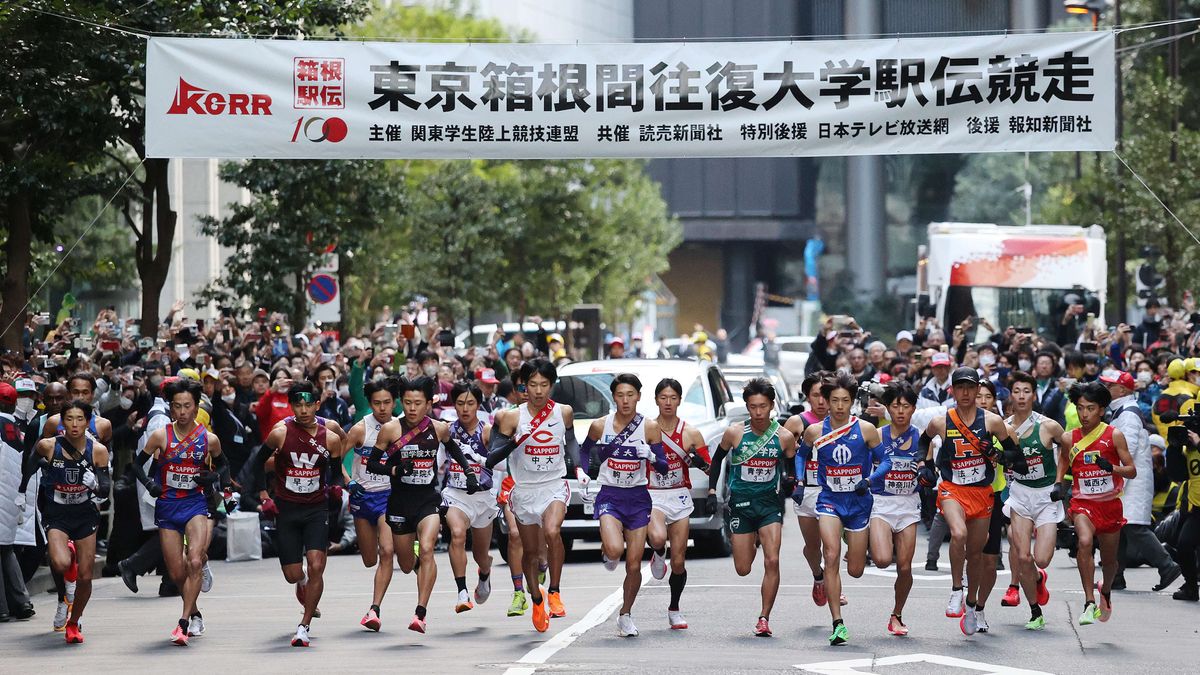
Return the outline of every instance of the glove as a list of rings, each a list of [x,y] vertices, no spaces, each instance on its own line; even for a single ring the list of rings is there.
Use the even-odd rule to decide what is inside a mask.
[[[649,460],[654,461],[654,454],[652,450],[648,446],[644,445],[638,445],[637,456],[638,459]]]
[[[345,491],[343,487],[339,485],[332,485],[328,487],[328,496],[332,501],[341,502],[343,495]]]
[[[149,495],[157,499],[163,494],[163,489],[161,485],[155,481],[151,480],[144,486],[146,489]]]
[[[412,476],[415,470],[414,463],[410,460],[401,460],[400,464],[399,462],[400,475],[405,476]]]
[[[705,504],[705,515],[714,515],[718,513],[719,509],[719,502],[718,498],[714,493],[707,496]]]
[[[1063,491],[1063,487],[1062,483],[1056,483],[1052,488],[1049,495],[1050,500],[1055,502],[1062,501],[1064,496]]]
[[[937,482],[937,477],[933,467],[924,462],[918,472],[918,479],[920,484],[927,488],[931,488],[935,486]]]
[[[473,473],[468,473],[466,476],[466,492],[468,495],[472,495],[480,491],[481,488],[478,480]]]
[[[1101,469],[1107,472],[1112,472],[1115,466],[1109,461],[1100,455],[1095,461],[1095,465]]]
[[[780,481],[780,494],[783,499],[789,498],[795,491],[798,483],[795,477],[788,475],[784,475]]]
[[[347,487],[352,497],[361,498],[366,492],[365,488],[360,484],[355,481],[351,481]]]
[[[196,483],[207,488],[210,488],[216,485],[220,480],[220,476],[218,472],[207,470],[202,470],[196,474],[195,479]]]
[[[576,467],[575,472],[575,476],[581,487],[587,487],[590,482],[591,478],[587,474],[581,467]]]
[[[99,488],[97,479],[93,471],[89,469],[85,469],[81,479],[81,484],[93,492],[97,492]]]
[[[1008,451],[1005,452],[1003,463],[1007,466],[1014,472],[1022,475],[1028,472],[1028,462],[1022,451],[1019,450],[1014,452]]]
[[[18,492],[14,499],[14,503],[17,508],[17,522],[18,526],[23,525],[25,518],[26,494]]]
[[[870,488],[870,483],[868,479],[864,478],[855,483],[854,493],[859,496],[863,496],[867,494]]]
[[[709,463],[705,462],[701,456],[692,450],[688,455],[689,462],[692,467],[697,468],[707,473],[710,467]]]
[[[278,508],[273,499],[268,498],[262,502],[260,506],[260,512],[264,517],[272,519],[276,518],[278,516],[279,512]]]

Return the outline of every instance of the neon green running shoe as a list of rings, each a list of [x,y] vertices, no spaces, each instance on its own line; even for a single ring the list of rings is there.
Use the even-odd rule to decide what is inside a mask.
[[[839,624],[834,628],[829,640],[831,646],[836,646],[844,644],[848,641],[849,637],[848,630],[844,623],[843,624]]]
[[[1044,629],[1046,625],[1045,617],[1040,615],[1037,617],[1032,619],[1025,624],[1025,629],[1032,631],[1040,631]],[[1083,622],[1081,616],[1081,623]]]
[[[1100,610],[1094,602],[1087,602],[1085,607],[1079,618],[1079,625],[1092,625],[1100,616]]]
[[[516,616],[523,616],[529,605],[528,598],[524,591],[514,591],[511,604],[507,612],[507,616],[511,617]]]

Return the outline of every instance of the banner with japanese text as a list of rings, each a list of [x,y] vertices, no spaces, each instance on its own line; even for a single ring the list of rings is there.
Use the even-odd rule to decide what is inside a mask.
[[[1040,34],[830,41],[653,43],[570,45],[491,43],[470,44],[174,38],[148,39],[146,152],[153,157],[280,158],[534,158],[758,156],[818,156],[1085,150],[1113,150],[1115,143],[1115,40],[1112,32],[1057,32]]]

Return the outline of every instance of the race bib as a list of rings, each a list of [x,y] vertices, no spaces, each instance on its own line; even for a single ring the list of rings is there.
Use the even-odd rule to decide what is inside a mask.
[[[1018,474],[1019,478],[1026,480],[1037,480],[1045,477],[1045,468],[1043,462],[1043,457],[1040,455],[1025,457],[1029,468],[1024,474]]]
[[[683,461],[679,456],[672,452],[668,454],[668,471],[664,474],[659,474],[651,470],[649,477],[650,485],[655,488],[662,489],[666,489],[683,486],[685,473],[688,470]]]
[[[1084,495],[1098,495],[1112,492],[1115,488],[1114,482],[1111,475],[1106,475],[1102,476],[1090,477],[1079,479],[1080,493]]]
[[[369,460],[370,448],[365,452],[359,453],[358,464],[360,468],[357,478],[357,482],[364,487],[385,487],[390,485],[390,480],[388,476],[379,474],[372,472],[367,469],[367,464]],[[382,461],[386,463],[387,459],[386,453]]]
[[[167,488],[179,490],[192,490],[196,488],[196,483],[195,479],[200,467],[171,465],[167,468],[165,482]]]
[[[58,504],[65,505],[77,505],[85,503],[89,500],[89,491],[83,485],[57,485],[54,490],[53,501]]]
[[[411,460],[412,472],[401,477],[402,484],[417,485],[428,485],[433,482],[436,470],[434,458],[415,458]]]
[[[819,464],[817,460],[808,460],[805,465],[805,486],[819,486],[818,469]]]
[[[549,472],[562,469],[560,447],[556,446],[525,446],[522,466],[527,470],[533,472]]]
[[[986,481],[986,475],[987,460],[982,457],[970,457],[951,460],[952,476],[952,482],[961,485],[970,485]]]
[[[602,468],[601,482],[607,485],[624,488],[633,487],[640,484],[645,475],[644,461],[639,460],[608,458]]]
[[[740,477],[742,481],[753,483],[766,483],[775,480],[776,474],[776,460],[772,458],[753,457],[745,461],[740,464]]]
[[[466,474],[457,462],[452,462],[448,464],[447,481],[449,487],[466,490],[467,486]],[[483,469],[482,465],[471,461],[470,466],[473,472],[477,477],[482,475]]]
[[[296,494],[310,494],[317,491],[321,485],[321,470],[316,468],[311,468],[289,467],[286,471],[284,484],[286,489]]]
[[[912,494],[916,488],[916,475],[913,469],[915,462],[910,459],[894,459],[890,469],[884,477],[884,483],[885,491],[894,495],[905,495]]]
[[[862,473],[861,466],[854,465],[852,466],[827,466],[825,472],[826,484],[831,491],[843,493],[853,491],[856,485],[862,479]]]

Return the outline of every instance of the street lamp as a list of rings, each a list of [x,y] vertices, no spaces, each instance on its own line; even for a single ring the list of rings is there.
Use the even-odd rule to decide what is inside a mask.
[[[1103,0],[1064,0],[1064,5],[1065,11],[1069,14],[1086,14],[1090,15],[1092,23],[1092,29],[1097,30],[1100,16],[1104,8],[1104,4]]]

